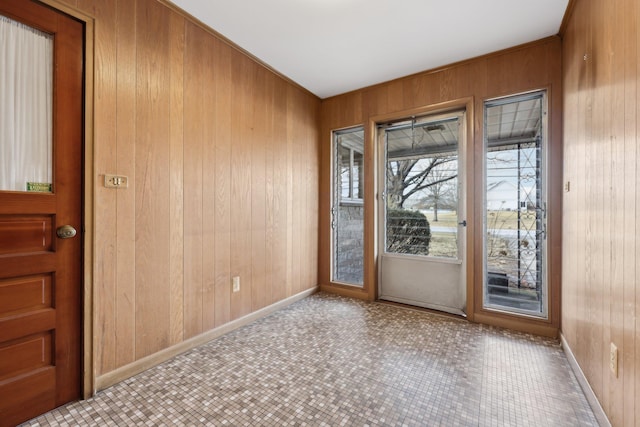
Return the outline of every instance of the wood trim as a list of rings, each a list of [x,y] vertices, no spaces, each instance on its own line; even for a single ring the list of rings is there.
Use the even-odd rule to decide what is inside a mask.
[[[466,99],[465,112],[466,110],[466,129],[467,133],[465,166],[467,176],[466,199],[466,218],[467,222],[466,231],[466,244],[467,248],[466,267],[465,271],[467,286],[466,314],[469,321],[474,322],[476,309],[474,291],[476,279],[474,267],[477,261],[474,243],[476,239],[473,237],[480,233],[480,230],[476,231],[476,225],[472,219],[478,216],[476,197],[478,195],[473,186],[477,180],[476,171],[479,169],[476,162],[475,125],[476,118],[475,101],[475,97],[470,97]]]
[[[94,20],[87,17],[85,21],[85,116],[84,124],[85,128],[84,155],[84,288],[84,324],[83,336],[84,340],[83,393],[84,398],[88,398],[95,394],[95,380],[93,330],[93,277],[95,234],[94,207],[94,190],[95,186],[94,179],[94,79],[94,44],[95,40],[94,25]]]
[[[94,90],[94,66],[95,22],[94,18],[57,0],[39,0],[39,1],[84,23],[85,31],[84,54],[85,54],[84,71],[84,165],[83,224],[84,230],[83,251],[83,315],[82,335],[83,339],[82,396],[86,399],[95,394],[94,348],[93,335],[93,304],[94,228]]]
[[[178,355],[215,339],[221,336],[254,322],[307,297],[317,292],[319,287],[314,287],[263,308],[237,319],[179,343],[100,376],[96,378],[96,387],[97,391],[102,390],[166,361]]]
[[[483,159],[483,115],[484,103],[489,100],[540,91],[546,92],[547,106],[547,138],[548,142],[547,155],[547,197],[549,217],[547,224],[548,235],[547,246],[547,318],[539,318],[503,311],[484,308],[484,274],[482,258],[484,250],[482,235],[483,231],[482,212],[477,212],[475,224],[478,230],[475,248],[479,261],[473,268],[479,282],[474,290],[475,312],[470,316],[469,320],[547,336],[557,337],[560,324],[562,252],[557,249],[562,247],[562,222],[559,214],[562,210],[562,181],[563,147],[562,143],[561,104],[558,96],[554,97],[551,84],[546,86],[533,87],[514,93],[495,94],[479,99],[476,106],[478,110],[478,138],[476,150],[478,161],[475,173],[475,196],[481,200],[475,200],[474,205],[480,209],[484,192]],[[491,323],[481,319],[495,319]]]
[[[94,17],[91,16],[83,12],[78,10],[59,0],[35,0],[41,3],[47,5],[56,10],[62,12],[79,20],[86,23],[89,22],[92,27],[94,22]]]
[[[364,201],[364,249],[363,253],[364,257],[364,289],[367,293],[368,300],[371,301],[377,299],[378,289],[378,216],[377,212],[378,208],[378,177],[377,170],[378,166],[377,159],[379,155],[378,150],[376,126],[375,122],[369,120],[364,127],[364,144],[365,148],[364,163],[365,194]]]
[[[611,427],[611,424],[608,418],[596,396],[574,355],[562,332],[560,332],[560,339],[562,347],[571,368],[577,380],[580,385],[591,408],[598,422],[601,427]]]
[[[248,51],[239,46],[229,39],[199,19],[187,12],[170,1],[166,0],[155,0],[159,3],[178,14],[229,46],[249,58],[253,61],[297,88],[318,99],[322,99],[310,91],[260,59]]]
[[[473,97],[466,97],[464,98],[456,99],[434,104],[431,104],[414,108],[369,117],[369,123],[375,128],[377,124],[405,119],[414,116],[423,116],[425,115],[445,113],[464,108],[470,108],[469,106],[473,101]]]
[[[576,0],[569,0],[569,2],[565,11],[561,25],[558,33],[561,38],[563,38],[568,26],[574,9],[576,4]]]
[[[338,295],[367,301],[371,301],[370,295],[364,288],[360,288],[351,286],[334,283],[330,283],[328,284],[320,285],[320,291]]]
[[[493,312],[488,315],[486,310],[484,311],[474,313],[474,322],[508,329],[552,338],[557,338],[558,334],[558,328],[550,324],[543,324],[536,320],[508,315],[503,317],[501,313]]]

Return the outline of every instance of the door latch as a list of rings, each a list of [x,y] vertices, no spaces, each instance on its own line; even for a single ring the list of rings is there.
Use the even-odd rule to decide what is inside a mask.
[[[465,220],[458,222],[458,225],[465,227],[467,226],[467,221]]]

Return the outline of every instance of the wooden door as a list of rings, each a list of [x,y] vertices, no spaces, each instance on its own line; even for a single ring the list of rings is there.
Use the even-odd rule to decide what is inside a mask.
[[[81,389],[82,233],[83,73],[83,24],[44,5],[28,0],[0,0],[0,15],[53,35],[53,70],[52,179],[50,192],[0,191],[0,426],[6,426],[22,422],[72,400],[79,399]],[[78,231],[76,237],[60,238],[55,231],[63,225],[70,225]]]

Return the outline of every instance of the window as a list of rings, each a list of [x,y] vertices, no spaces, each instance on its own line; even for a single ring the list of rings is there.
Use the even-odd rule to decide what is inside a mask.
[[[334,168],[334,187],[332,209],[333,253],[332,281],[355,286],[362,286],[364,274],[364,140],[364,131],[362,127],[334,132],[334,148],[333,152]]]
[[[362,142],[358,143],[361,147],[355,148],[353,138],[355,136],[347,137],[344,135],[337,137],[341,140],[337,145],[340,176],[340,204],[361,204],[363,201],[363,188],[364,184],[363,175],[364,165],[363,146]]]
[[[546,192],[546,97],[544,91],[492,100],[485,102],[484,150],[485,182],[484,207],[484,308],[547,318],[546,251]]]
[[[459,198],[460,194],[459,145],[464,128],[461,124],[463,115],[459,112],[427,116],[384,125],[385,149],[385,172],[386,184],[383,192],[385,201],[385,251],[392,254],[413,255],[447,258],[456,260],[460,259],[459,225],[460,207]]]
[[[53,59],[54,45],[53,36],[0,15],[0,50],[2,57],[0,66],[0,191],[33,191],[50,193],[52,189],[53,169],[53,135],[52,131],[53,103]]]

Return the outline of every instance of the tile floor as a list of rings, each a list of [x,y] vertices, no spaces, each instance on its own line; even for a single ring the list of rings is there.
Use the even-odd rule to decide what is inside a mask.
[[[366,303],[323,293],[319,293],[99,393],[91,399],[66,405],[24,425],[85,426],[201,426],[285,426],[596,426],[597,422],[557,341],[475,324],[429,313],[378,303]]]

